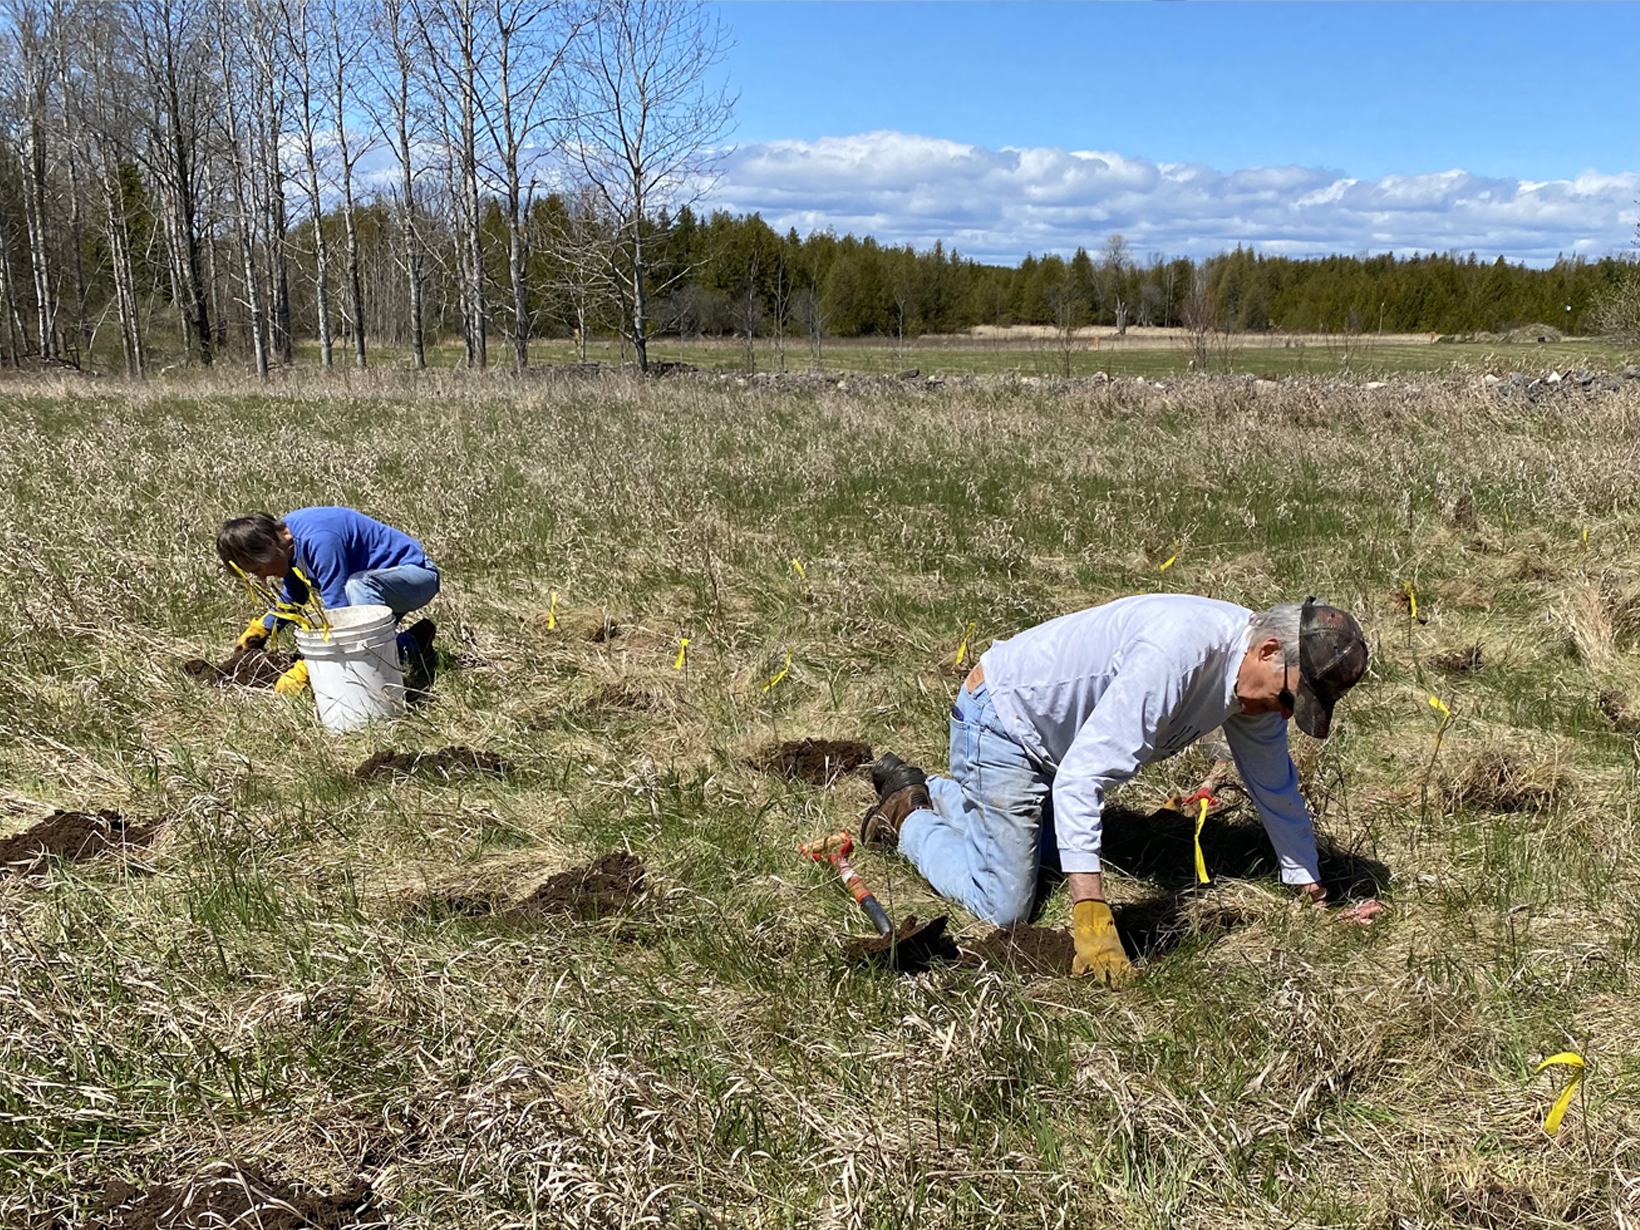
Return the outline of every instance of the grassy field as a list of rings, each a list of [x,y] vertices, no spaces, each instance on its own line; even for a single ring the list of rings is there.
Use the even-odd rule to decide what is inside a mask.
[[[1087,377],[1097,374],[1168,379],[1191,374],[1192,358],[1183,341],[1148,335],[1119,340],[1100,330],[1086,330],[1068,350],[1043,330],[1021,328],[1003,336],[933,335],[897,342],[891,338],[826,338],[817,359],[805,339],[789,339],[782,355],[774,338],[759,338],[751,361],[756,371],[896,374],[913,368],[930,376],[999,375],[1065,376]],[[1538,376],[1551,369],[1614,372],[1640,360],[1640,351],[1612,340],[1575,338],[1546,344],[1501,341],[1432,343],[1425,337],[1246,334],[1215,337],[1210,347],[1212,372],[1283,378],[1344,375],[1364,379],[1416,374],[1422,376],[1522,372]],[[711,372],[746,372],[749,358],[742,338],[684,339],[665,335],[650,341],[651,361],[686,364]],[[537,339],[530,344],[531,362],[538,367],[576,363],[580,351],[569,340]],[[465,362],[460,339],[446,339],[428,347],[428,367],[450,372]],[[617,366],[632,362],[631,351],[612,339],[598,339],[587,346],[588,361]],[[403,369],[409,365],[408,348],[371,344],[370,363],[376,369]],[[511,343],[492,336],[488,355],[496,371],[511,369]],[[319,368],[318,344],[306,341],[297,346],[297,367]],[[119,354],[100,351],[95,364],[106,372],[121,371]],[[222,363],[237,369],[249,368],[249,357],[230,349]],[[334,360],[338,371],[351,371],[351,356],[338,342]],[[202,373],[174,367],[167,377],[185,381]],[[154,369],[176,363],[179,356],[161,351]]]
[[[1640,1223],[1640,847],[1634,803],[1640,759],[1640,391],[1507,402],[1465,377],[1378,388],[1201,381],[1052,390],[1012,383],[798,392],[701,380],[404,380],[386,373],[251,391],[218,375],[175,387],[43,381],[0,388],[0,838],[59,808],[110,809],[161,828],[143,849],[0,877],[0,1224],[123,1227],[137,1192],[372,1190],[367,1223],[465,1227],[1631,1227]],[[1210,886],[1193,887],[1188,824],[1149,813],[1206,766],[1195,750],[1140,775],[1109,819],[1107,883],[1141,973],[1123,992],[1010,968],[951,967],[904,979],[847,965],[839,941],[866,928],[843,891],[793,847],[858,819],[869,788],[856,774],[816,787],[752,767],[770,743],[853,736],[942,768],[957,652],[1112,596],[1149,590],[1193,591],[1258,606],[1317,592],[1357,612],[1375,655],[1327,745],[1293,739],[1334,887],[1387,900],[1379,926],[1355,930],[1291,900],[1246,809],[1208,825]],[[387,729],[338,738],[316,728],[308,702],[199,686],[178,665],[223,654],[250,612],[213,557],[214,531],[225,515],[347,502],[419,535],[443,568],[440,678],[431,701]],[[616,850],[645,860],[644,891],[609,915],[583,919],[513,909],[551,876]],[[510,769],[358,779],[369,754],[454,746],[498,755]],[[897,915],[943,908],[897,855],[869,852],[859,865]],[[1589,1065],[1558,1136],[1542,1127],[1565,1070],[1535,1074],[1539,1060],[1572,1049]],[[951,925],[970,942],[989,930],[955,910]],[[1435,695],[1454,715],[1437,754]],[[1067,925],[1062,889],[1038,921]]]

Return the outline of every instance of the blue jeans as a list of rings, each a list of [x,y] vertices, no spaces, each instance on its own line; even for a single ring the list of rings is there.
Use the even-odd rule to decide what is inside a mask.
[[[429,603],[440,590],[440,575],[436,569],[410,565],[358,572],[349,577],[345,586],[349,605],[385,605],[391,609],[398,620]],[[401,658],[418,649],[417,642],[406,633],[400,632],[398,640]]]
[[[950,715],[950,777],[929,778],[928,787],[934,810],[918,809],[900,825],[899,848],[937,892],[1000,928],[1026,921],[1034,904],[1039,870],[1045,860],[1057,866],[1057,849],[1051,817],[1051,778],[1002,727],[985,683],[971,693],[961,688]]]

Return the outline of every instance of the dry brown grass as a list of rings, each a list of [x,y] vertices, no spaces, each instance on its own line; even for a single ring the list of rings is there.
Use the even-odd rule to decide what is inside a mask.
[[[1640,1219],[1640,1029],[1632,1010],[1640,889],[1629,696],[1640,684],[1633,634],[1640,392],[1513,405],[1465,378],[1372,390],[1353,384],[1023,385],[788,391],[705,381],[511,381],[344,373],[252,391],[225,377],[134,390],[55,380],[9,387],[0,458],[0,830],[21,828],[53,806],[114,807],[172,819],[150,851],[0,884],[0,1215],[85,1223],[108,1176],[152,1184],[223,1162],[268,1166],[329,1191],[363,1175],[403,1225],[596,1226],[726,1225],[751,1227],[1635,1225]],[[1138,985],[1117,995],[1054,978],[949,970],[895,983],[845,968],[835,940],[862,927],[852,902],[793,847],[857,819],[866,788],[854,777],[825,789],[756,771],[750,753],[788,738],[854,736],[940,766],[958,642],[973,623],[971,650],[1085,602],[1148,589],[1191,590],[1256,605],[1315,592],[1356,609],[1373,645],[1373,665],[1328,744],[1294,747],[1337,883],[1381,882],[1391,913],[1365,934],[1326,921],[1277,885],[1246,811],[1212,822],[1213,886],[1191,888],[1189,841],[1129,841],[1111,895],[1153,926]],[[245,615],[213,565],[210,538],[222,515],[326,499],[347,501],[421,534],[448,578],[435,610],[447,663],[433,702],[380,735],[330,738],[299,705],[196,687],[174,664],[227,643]],[[629,847],[654,876],[641,907],[618,920],[513,922],[405,907],[429,893],[513,902],[554,872]],[[502,755],[514,775],[356,781],[366,753],[455,745]],[[859,866],[898,914],[944,909],[897,856],[868,851]],[[1555,1140],[1540,1129],[1558,1081],[1534,1062],[1566,1048],[1590,1059],[1583,1092]],[[1148,771],[1116,800],[1141,813],[1200,773],[1193,753]],[[1477,646],[1483,666],[1447,672],[1430,659]],[[1455,715],[1437,759],[1431,692]],[[1040,921],[1065,924],[1062,893]]]

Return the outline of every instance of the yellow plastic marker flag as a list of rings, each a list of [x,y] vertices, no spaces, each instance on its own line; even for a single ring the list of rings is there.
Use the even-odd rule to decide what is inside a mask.
[[[966,659],[969,641],[977,621],[971,621],[965,632],[956,654],[955,665],[960,668]]]
[[[1561,1064],[1575,1069],[1567,1081],[1544,1123],[1544,1131],[1552,1136],[1557,1133],[1564,1115],[1584,1073],[1585,1060],[1576,1053],[1562,1052],[1549,1057],[1537,1065],[1536,1072],[1541,1073],[1548,1067]]]
[[[683,636],[680,640],[680,644],[677,656],[674,663],[674,670],[683,670],[685,666],[687,651],[691,639]]]
[[[806,572],[801,562],[795,558],[791,558],[790,563],[791,567],[795,570],[800,579],[806,584]]]
[[[1174,544],[1174,554],[1161,564],[1158,570],[1159,573],[1164,572],[1176,561],[1180,552],[1180,544],[1177,540]]]
[[[547,620],[547,631],[555,631],[557,626],[556,615],[556,607],[558,603],[558,593],[555,589],[551,591],[548,615]]]
[[[785,666],[769,680],[761,691],[766,695],[788,675],[792,661],[793,651],[789,646],[786,652]]]
[[[1588,539],[1589,535],[1588,528],[1585,526],[1582,531],[1582,543],[1584,548],[1586,549],[1588,545]]]
[[[1449,709],[1436,696],[1432,695],[1428,698],[1429,705],[1441,714],[1443,728],[1451,719],[1451,714]]]
[[[1208,883],[1210,878],[1207,871],[1200,840],[1209,808],[1209,801],[1205,798],[1200,801],[1200,807],[1195,832],[1195,865],[1198,882],[1202,884]]]
[[[1417,604],[1416,595],[1413,587],[1409,581],[1403,581],[1404,589],[1408,598],[1411,618],[1417,620]]]

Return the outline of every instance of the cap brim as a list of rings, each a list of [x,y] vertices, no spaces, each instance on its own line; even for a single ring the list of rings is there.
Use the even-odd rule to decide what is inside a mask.
[[[1325,740],[1329,735],[1332,715],[1335,701],[1322,699],[1312,688],[1308,680],[1301,680],[1295,696],[1294,721],[1305,734],[1319,740]]]

